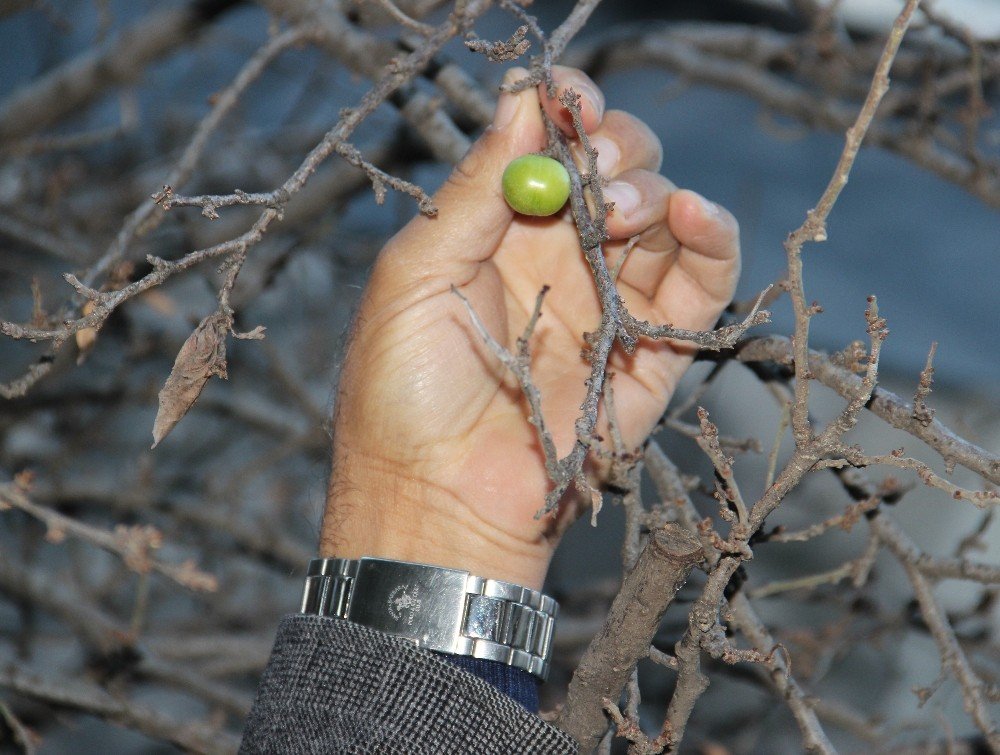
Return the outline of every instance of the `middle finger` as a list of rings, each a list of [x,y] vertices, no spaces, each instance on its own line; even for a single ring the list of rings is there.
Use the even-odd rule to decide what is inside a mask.
[[[592,147],[598,152],[597,165],[599,174],[607,178],[612,178],[623,172],[636,168],[657,172],[662,164],[663,152],[661,142],[654,133],[643,121],[623,111],[611,110],[606,113],[601,123],[589,136]],[[586,162],[582,147],[578,142],[573,146],[579,164],[584,167]]]

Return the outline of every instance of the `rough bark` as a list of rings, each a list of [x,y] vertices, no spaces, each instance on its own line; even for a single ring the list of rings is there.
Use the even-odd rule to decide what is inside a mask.
[[[590,752],[598,745],[610,723],[604,712],[604,700],[617,701],[637,661],[648,655],[650,644],[664,614],[677,592],[687,579],[693,566],[703,559],[702,546],[696,537],[675,524],[668,524],[652,534],[614,601],[605,623],[585,652],[569,686],[566,704],[555,724],[579,741],[583,752]]]

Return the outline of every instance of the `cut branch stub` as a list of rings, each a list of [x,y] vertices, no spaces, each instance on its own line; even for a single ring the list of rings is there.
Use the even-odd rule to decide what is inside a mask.
[[[202,320],[185,342],[179,351],[170,374],[159,394],[159,406],[153,429],[153,449],[165,437],[188,411],[199,396],[208,380],[213,376],[227,378],[226,351],[225,339],[231,324],[231,316],[217,312]]]
[[[702,544],[696,537],[672,522],[651,533],[650,538],[615,599],[603,626],[586,650],[569,685],[566,703],[555,723],[580,743],[582,752],[592,752],[608,728],[609,721],[602,704],[605,699],[617,701],[638,660],[648,655],[651,642],[667,608],[695,565],[704,559]]]

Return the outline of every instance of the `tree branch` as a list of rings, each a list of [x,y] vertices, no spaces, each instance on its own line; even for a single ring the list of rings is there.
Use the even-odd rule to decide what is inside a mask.
[[[694,565],[703,559],[702,547],[697,538],[676,525],[668,525],[653,532],[613,603],[602,628],[586,650],[570,682],[566,702],[555,724],[572,736],[588,751],[597,746],[608,726],[603,703],[604,699],[617,700],[637,662],[649,654],[650,644],[664,614]]]
[[[1000,456],[984,449],[960,437],[935,418],[926,425],[914,418],[911,404],[888,390],[877,385],[865,407],[874,414],[895,427],[926,443],[937,451],[948,464],[959,464],[995,484],[1000,485]],[[862,379],[850,371],[833,363],[828,355],[810,349],[808,371],[814,378],[846,399],[851,400],[857,397],[863,389]],[[789,365],[793,359],[793,350],[789,340],[781,335],[750,339],[737,347],[736,358],[745,363],[773,362],[781,365]]]
[[[212,755],[237,752],[239,739],[206,723],[176,720],[142,705],[114,697],[98,685],[67,679],[48,679],[32,676],[9,667],[0,670],[0,685],[19,695],[70,710],[100,717],[160,740],[172,743],[188,751]]]
[[[120,525],[112,532],[96,528],[33,503],[14,483],[0,484],[0,510],[11,507],[16,508],[41,521],[48,527],[48,539],[58,543],[68,535],[79,538],[120,557],[127,567],[138,574],[145,574],[153,570],[192,590],[215,591],[218,585],[215,577],[199,570],[191,560],[182,564],[167,563],[153,557],[151,551],[159,548],[162,543],[162,535],[153,527],[128,526]]]

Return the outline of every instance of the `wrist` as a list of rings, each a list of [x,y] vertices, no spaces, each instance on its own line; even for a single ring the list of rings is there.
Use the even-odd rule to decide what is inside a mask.
[[[542,588],[554,545],[537,525],[526,532],[510,532],[482,518],[483,502],[469,502],[446,487],[429,483],[424,476],[411,469],[404,471],[392,463],[354,457],[350,463],[334,464],[320,539],[321,557],[357,558],[368,556],[427,564],[467,571],[473,575],[510,582],[538,590]],[[507,501],[486,502],[499,508],[506,505]]]

